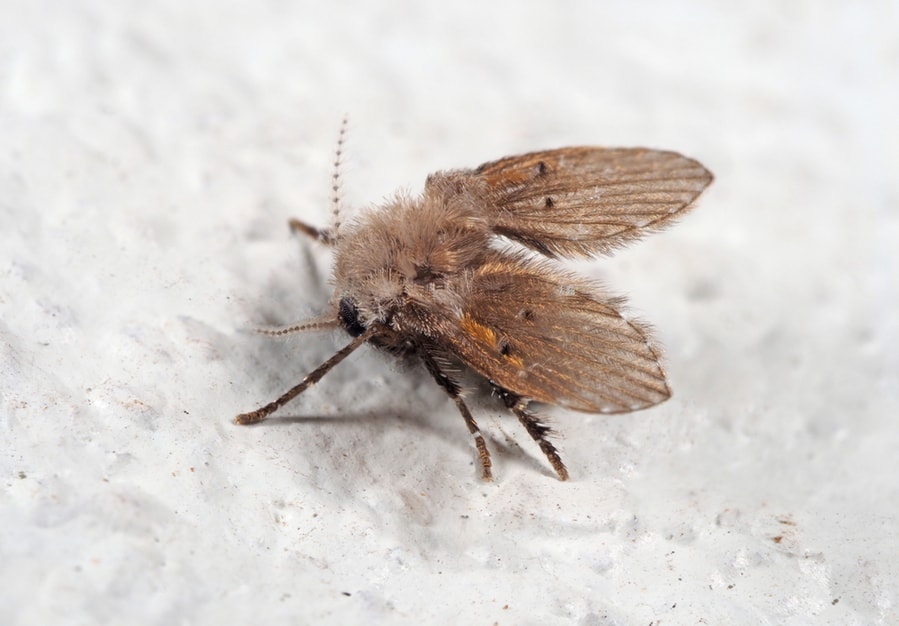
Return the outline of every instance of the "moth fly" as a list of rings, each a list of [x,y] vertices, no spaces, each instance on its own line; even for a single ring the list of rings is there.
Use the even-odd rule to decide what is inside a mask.
[[[538,445],[562,481],[569,474],[550,438],[553,430],[529,408],[532,401],[590,413],[624,413],[657,405],[671,395],[649,328],[622,315],[623,299],[610,296],[598,284],[562,269],[555,259],[606,255],[651,231],[660,230],[685,213],[714,177],[699,162],[676,153],[642,148],[571,147],[507,157],[475,167],[429,174],[420,196],[401,194],[341,225],[338,196],[339,168],[345,131],[344,121],[336,151],[332,227],[323,230],[294,219],[291,227],[334,249],[333,294],[325,315],[298,325],[260,332],[275,335],[342,328],[354,339],[295,386],[268,405],[236,417],[238,425],[260,422],[311,386],[365,342],[399,357],[418,360],[455,404],[473,438],[483,480],[492,479],[490,452],[463,397],[459,379],[464,367],[485,379]]]

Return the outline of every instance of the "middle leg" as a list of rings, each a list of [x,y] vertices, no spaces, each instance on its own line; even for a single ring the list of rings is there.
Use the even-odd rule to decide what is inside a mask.
[[[485,481],[492,481],[491,467],[492,463],[485,441],[473,416],[461,396],[461,389],[458,383],[442,370],[437,362],[429,352],[423,350],[420,355],[427,369],[437,383],[454,401],[474,439],[481,467],[481,478]]]

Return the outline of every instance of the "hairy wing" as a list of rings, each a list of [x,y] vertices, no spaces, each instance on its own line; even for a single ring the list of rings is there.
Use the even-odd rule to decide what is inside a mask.
[[[471,279],[470,290],[457,324],[437,340],[450,348],[464,363],[497,385],[524,397],[581,411],[609,413],[626,412],[648,407],[667,399],[670,393],[659,358],[645,327],[625,319],[618,310],[619,300],[601,298],[591,283],[541,264],[536,264],[521,257],[497,253],[493,259],[482,265]]]
[[[571,147],[504,158],[458,174],[473,177],[493,231],[517,241],[547,256],[586,256],[609,252],[648,232],[662,228],[685,211],[714,178],[699,162],[676,153],[639,148]]]

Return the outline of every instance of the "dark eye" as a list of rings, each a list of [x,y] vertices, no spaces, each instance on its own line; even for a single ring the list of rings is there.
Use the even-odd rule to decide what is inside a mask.
[[[339,305],[339,310],[338,315],[341,325],[346,329],[348,333],[355,337],[359,336],[365,331],[365,327],[360,320],[358,310],[354,302],[348,298],[341,298]]]

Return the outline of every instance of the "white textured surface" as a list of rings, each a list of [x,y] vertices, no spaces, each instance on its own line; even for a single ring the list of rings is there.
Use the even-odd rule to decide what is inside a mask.
[[[420,623],[519,624],[890,624],[899,622],[899,337],[896,246],[899,241],[899,55],[895,2],[626,3],[556,2],[372,3],[49,1],[0,3],[0,476],[0,620],[2,624]],[[344,186],[347,205],[363,206],[403,186],[419,188],[426,173],[532,149],[572,144],[645,145],[678,150],[704,161],[718,177],[699,208],[675,228],[584,270],[604,278],[659,328],[676,397],[655,410],[613,418],[553,412],[573,481],[560,484],[520,426],[486,401],[476,408],[494,454],[497,482],[481,484],[462,419],[426,376],[363,349],[268,425],[247,429],[231,425],[232,417],[276,396],[346,341],[340,336],[307,336],[279,342],[241,333],[242,328],[301,320],[327,298],[328,253],[288,236],[288,216],[326,223],[331,152],[342,112],[352,117]]]

